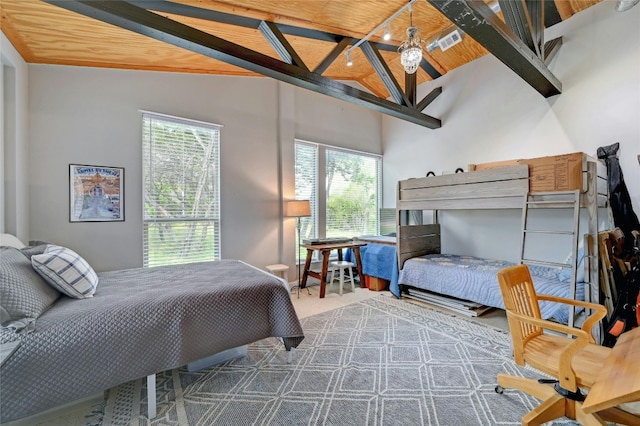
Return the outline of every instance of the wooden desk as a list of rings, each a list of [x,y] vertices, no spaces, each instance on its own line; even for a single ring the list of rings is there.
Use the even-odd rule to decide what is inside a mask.
[[[582,410],[587,413],[597,412],[611,408],[622,403],[640,400],[640,368],[638,364],[640,360],[640,327],[621,334],[599,373],[582,406]]]
[[[362,270],[360,251],[360,247],[367,244],[364,242],[351,241],[353,242],[326,244],[307,244],[301,246],[307,249],[307,253],[304,270],[301,282],[301,288],[305,288],[308,276],[314,277],[320,280],[320,298],[325,298],[326,282],[328,272],[329,258],[332,250],[338,250],[338,260],[343,261],[342,250],[352,248],[356,262],[356,266],[360,281],[360,287],[366,287],[365,279]],[[319,275],[316,271],[311,271],[310,267],[314,251],[320,251],[322,256],[322,271]]]

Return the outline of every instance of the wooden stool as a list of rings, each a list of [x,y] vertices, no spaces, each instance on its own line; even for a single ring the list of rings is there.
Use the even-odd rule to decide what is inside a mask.
[[[353,263],[345,261],[335,261],[330,263],[332,268],[331,273],[331,287],[333,287],[334,277],[336,270],[340,270],[339,279],[339,292],[340,296],[342,295],[345,275],[345,270],[348,270],[350,282],[352,288],[352,292],[355,292],[355,286],[353,274],[352,269],[355,265]]]
[[[266,268],[269,272],[284,279],[287,283],[288,284],[289,283],[288,276],[289,265],[279,264],[273,264],[271,265],[267,265]]]

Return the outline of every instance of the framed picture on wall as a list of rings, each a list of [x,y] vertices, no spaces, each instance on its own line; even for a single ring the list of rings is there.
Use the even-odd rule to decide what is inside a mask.
[[[124,168],[86,165],[69,164],[69,218],[70,222],[103,222],[124,221]]]

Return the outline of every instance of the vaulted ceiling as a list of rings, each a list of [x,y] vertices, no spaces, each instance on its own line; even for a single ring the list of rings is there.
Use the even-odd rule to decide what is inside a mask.
[[[453,69],[487,54],[493,54],[542,95],[548,97],[561,93],[562,85],[546,66],[563,43],[561,39],[545,40],[543,30],[602,0],[286,0],[274,1],[252,0],[42,0],[1,0],[1,29],[27,63],[70,65],[160,71],[270,77],[354,103],[430,128],[441,127],[440,120],[423,112],[441,92],[440,86],[421,99],[416,99],[417,85],[440,77]],[[409,2],[413,21],[426,45],[421,65],[416,74],[406,74],[400,63],[397,50],[410,23]],[[445,50],[436,44],[456,29],[462,41]],[[388,22],[392,39],[384,42],[382,26]],[[352,67],[346,65],[345,52],[351,48]],[[344,82],[359,82],[360,89]]]

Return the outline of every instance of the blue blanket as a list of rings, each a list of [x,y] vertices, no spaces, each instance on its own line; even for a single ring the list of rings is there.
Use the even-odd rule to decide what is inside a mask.
[[[400,297],[398,278],[399,273],[397,262],[396,247],[391,245],[373,244],[370,243],[365,246],[360,247],[363,272],[366,275],[383,279],[390,281],[389,289],[396,297]],[[347,261],[355,262],[352,250],[348,249],[345,254],[344,259]]]
[[[488,306],[504,309],[504,304],[497,277],[497,272],[505,267],[515,265],[515,263],[502,260],[483,259],[470,256],[465,256],[446,254],[433,254],[413,258],[406,261],[399,277],[399,283],[441,294],[475,302]],[[533,265],[529,266],[534,285],[537,293],[567,298],[571,298],[570,292],[570,283],[561,281],[557,278],[562,269]],[[546,319],[553,318],[564,324],[568,323],[569,311],[567,305],[550,302],[541,302],[540,306],[542,318]],[[579,284],[576,288],[575,300],[584,300],[584,284]]]

